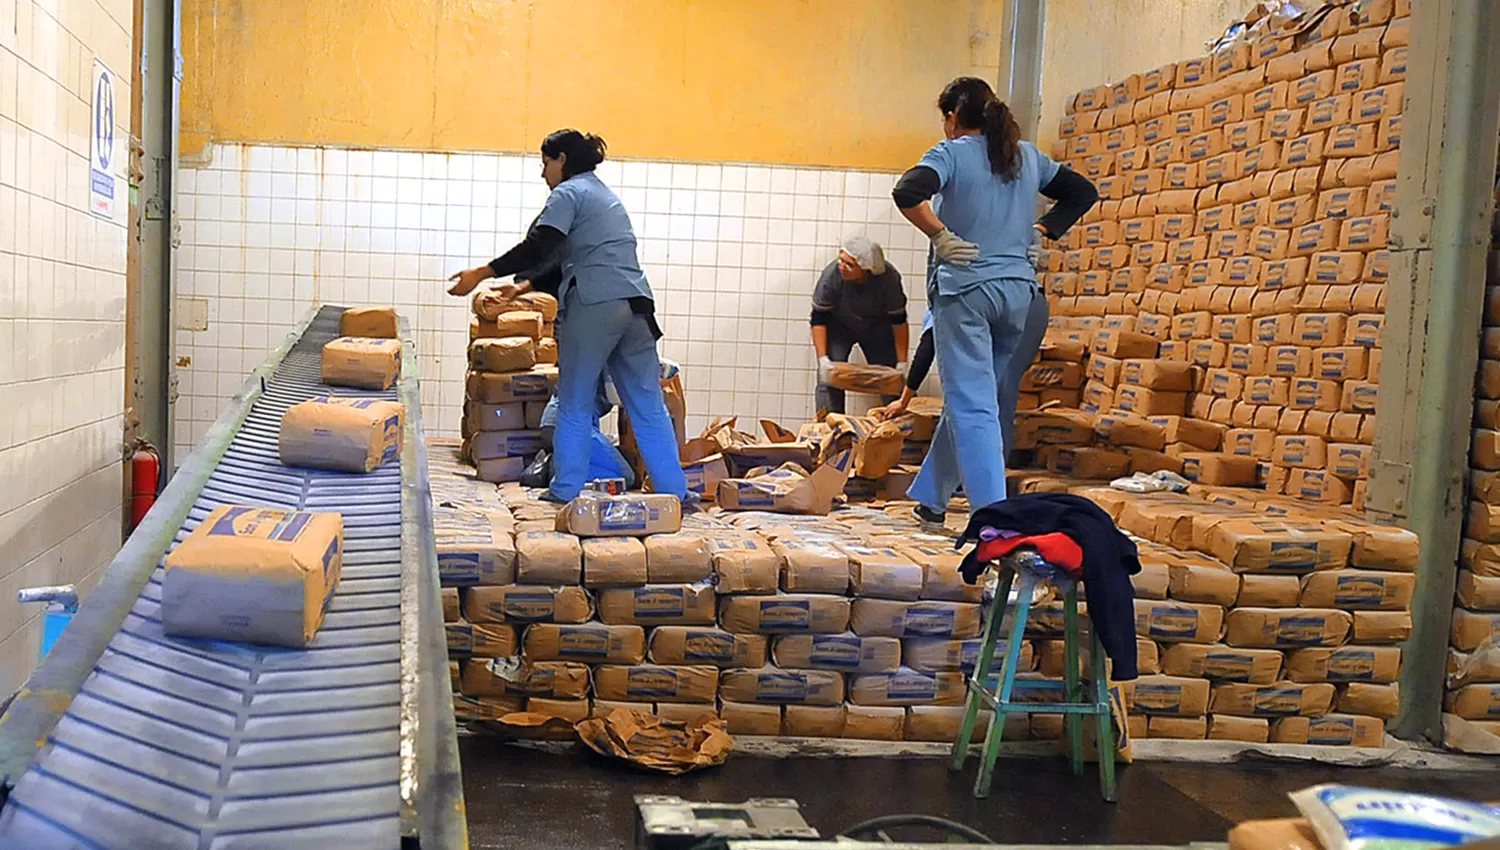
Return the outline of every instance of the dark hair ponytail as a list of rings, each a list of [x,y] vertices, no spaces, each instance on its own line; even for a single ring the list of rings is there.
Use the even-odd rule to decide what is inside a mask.
[[[562,155],[566,157],[563,169],[563,180],[578,174],[595,170],[598,164],[604,161],[607,148],[605,141],[597,135],[583,133],[575,129],[568,128],[556,131],[547,136],[542,143],[540,149],[543,156],[549,159],[555,159]]]
[[[976,77],[960,77],[949,83],[939,97],[938,107],[945,114],[953,114],[959,127],[970,130],[980,130],[986,139],[988,158],[992,171],[1008,181],[1013,180],[1018,176],[1021,164],[1020,137],[1019,127],[1007,105],[998,99],[988,83]]]

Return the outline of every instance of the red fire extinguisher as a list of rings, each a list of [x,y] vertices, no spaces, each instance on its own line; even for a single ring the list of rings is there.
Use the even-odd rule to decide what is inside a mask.
[[[158,453],[150,444],[142,443],[133,453],[131,459],[132,494],[131,499],[131,523],[130,527],[133,531],[155,503],[160,475],[160,459]]]

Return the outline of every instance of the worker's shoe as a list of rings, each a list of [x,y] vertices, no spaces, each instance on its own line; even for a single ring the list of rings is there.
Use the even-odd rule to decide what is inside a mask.
[[[913,515],[925,531],[945,531],[946,514],[928,507],[919,503],[913,509]]]

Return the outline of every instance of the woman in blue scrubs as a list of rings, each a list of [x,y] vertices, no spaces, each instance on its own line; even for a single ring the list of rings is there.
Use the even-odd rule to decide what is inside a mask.
[[[924,523],[942,523],[948,498],[962,485],[973,511],[1005,499],[1006,433],[1001,424],[1002,410],[1013,421],[1021,374],[1036,354],[1046,323],[1046,302],[1027,254],[1036,234],[1056,240],[1098,200],[1095,187],[1022,139],[1012,114],[984,80],[965,76],[949,83],[938,99],[946,139],[931,149],[899,181],[892,195],[904,217],[931,239],[935,263],[927,285],[935,355],[943,380],[944,410],[928,461],[908,494],[919,502],[916,513]],[[1058,201],[1039,221],[1034,215],[1038,193]]]
[[[659,384],[660,366],[656,343],[662,334],[655,319],[654,297],[638,261],[635,236],[620,199],[593,173],[607,150],[603,139],[568,128],[550,134],[542,143],[543,177],[552,191],[536,225],[521,243],[487,265],[454,274],[450,294],[467,295],[482,281],[526,270],[560,248],[562,283],[560,295],[558,407],[550,497],[561,502],[575,498],[587,483],[596,390],[607,368],[633,429],[654,491],[685,497],[687,490],[675,435]],[[501,294],[511,297],[525,290],[525,283],[500,286]]]

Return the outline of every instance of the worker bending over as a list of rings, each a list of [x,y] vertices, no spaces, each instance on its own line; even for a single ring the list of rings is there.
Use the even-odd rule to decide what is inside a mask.
[[[1046,327],[1047,306],[1027,253],[1036,232],[1049,239],[1060,238],[1098,199],[1094,186],[1023,140],[1010,110],[983,80],[964,76],[951,82],[938,97],[945,137],[899,180],[892,195],[903,216],[930,238],[936,263],[927,285],[936,360],[943,378],[944,410],[928,457],[908,494],[918,502],[917,517],[927,523],[942,523],[948,501],[961,484],[974,511],[1006,498],[1005,459],[1022,373],[1034,357]],[[1033,220],[1038,192],[1058,202],[1038,221]]]
[[[594,407],[601,378],[607,369],[633,427],[641,455],[655,490],[684,498],[687,494],[675,433],[663,399],[656,341],[662,336],[655,318],[654,296],[640,266],[630,220],[619,199],[593,172],[607,151],[603,139],[566,128],[550,134],[542,143],[543,177],[551,192],[535,228],[516,246],[487,265],[454,274],[450,294],[465,295],[483,281],[532,267],[560,248],[562,282],[558,323],[559,365],[557,426],[554,435],[554,470],[549,497],[564,502],[575,498],[587,483]],[[513,297],[527,289],[523,282],[500,286],[501,297]]]
[[[845,391],[830,386],[829,380],[834,362],[848,362],[854,346],[859,345],[868,364],[905,369],[909,340],[905,294],[899,271],[887,264],[880,245],[864,237],[853,237],[845,242],[837,260],[823,270],[814,289],[811,319],[812,337],[819,363],[816,399],[818,418],[828,412],[845,413]]]

